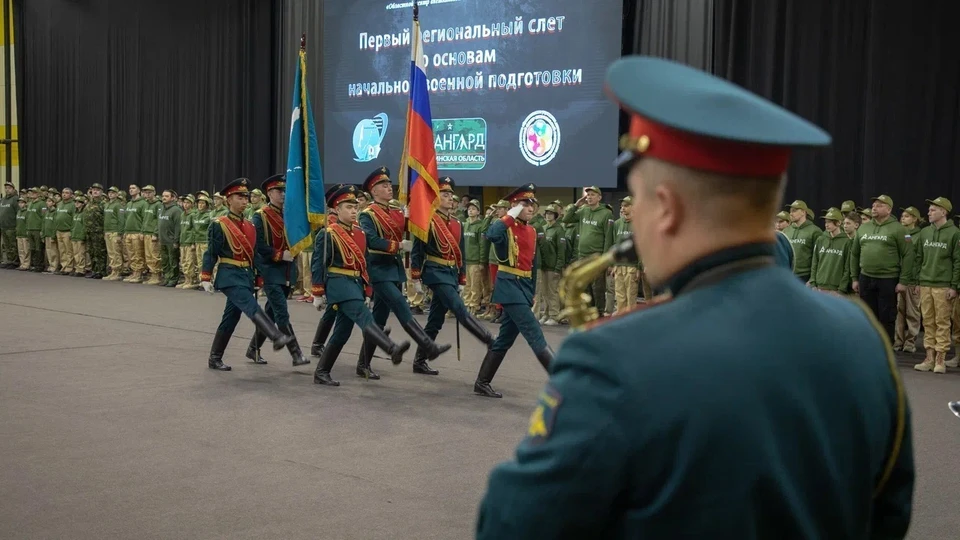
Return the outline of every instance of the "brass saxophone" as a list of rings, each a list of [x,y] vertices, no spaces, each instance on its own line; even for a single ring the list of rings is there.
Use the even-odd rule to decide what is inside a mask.
[[[592,298],[586,291],[593,282],[606,272],[611,265],[623,259],[634,251],[634,245],[632,237],[620,242],[605,253],[591,256],[576,261],[567,268],[561,279],[559,290],[559,295],[564,307],[560,317],[568,319],[572,332],[583,328],[583,326],[599,317],[598,311],[595,306],[590,306]]]

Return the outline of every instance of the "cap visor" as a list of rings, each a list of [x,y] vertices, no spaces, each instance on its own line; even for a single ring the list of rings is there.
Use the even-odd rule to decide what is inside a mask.
[[[618,168],[631,161],[636,157],[635,152],[627,150],[620,153],[618,157],[615,159],[614,164],[615,168]]]

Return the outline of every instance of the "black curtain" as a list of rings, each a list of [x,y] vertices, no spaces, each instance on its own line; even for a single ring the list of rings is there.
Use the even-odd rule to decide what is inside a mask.
[[[280,30],[276,45],[278,57],[275,87],[279,93],[278,98],[279,113],[276,119],[277,136],[274,146],[274,150],[278,171],[282,173],[286,166],[291,120],[293,87],[302,34],[306,34],[307,68],[307,86],[311,100],[320,154],[322,163],[324,138],[323,123],[323,76],[322,23],[324,0],[283,0],[280,15]]]
[[[925,213],[925,199],[943,195],[960,204],[960,137],[958,133],[958,102],[960,95],[960,32],[955,32],[954,0],[937,0],[912,6],[887,0],[802,1],[786,0],[715,0],[715,72],[778,103],[826,129],[834,137],[831,149],[796,152],[790,171],[787,200],[802,199],[818,211],[852,198],[860,206],[869,206],[870,198],[883,193],[890,194],[898,208],[915,205]]]
[[[17,35],[17,48],[22,54],[22,69],[18,73],[21,133],[22,177],[27,186],[48,185],[85,189],[95,182],[124,188],[131,183],[155,185],[158,190],[172,188],[181,193],[217,189],[230,179],[245,175],[259,182],[273,171],[276,108],[273,46],[278,26],[279,0],[16,0],[15,7],[22,31]]]

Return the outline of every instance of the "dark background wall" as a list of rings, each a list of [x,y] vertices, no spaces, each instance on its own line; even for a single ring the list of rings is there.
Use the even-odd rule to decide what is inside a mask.
[[[240,174],[260,179],[284,167],[289,130],[289,103],[300,33],[308,33],[308,81],[317,122],[321,124],[322,0],[16,0],[23,185],[55,184],[85,187],[94,182],[124,184],[132,182],[187,190],[208,189]],[[888,192],[899,206],[923,205],[923,199],[944,195],[960,204],[960,127],[960,35],[951,28],[952,0],[933,0],[908,9],[889,0],[624,0],[624,54],[642,53],[673,58],[728,78],[814,121],[832,133],[835,143],[829,150],[797,152],[791,167],[787,198],[802,198],[819,210],[850,198],[865,206],[871,196]]]
[[[172,187],[182,192],[219,187],[230,179],[245,175],[262,180],[273,170],[273,147],[277,114],[273,44],[278,28],[273,0],[18,0],[15,5],[18,29],[20,109],[24,185],[53,185],[85,189],[94,182],[125,188],[130,183],[155,185],[158,190]]]

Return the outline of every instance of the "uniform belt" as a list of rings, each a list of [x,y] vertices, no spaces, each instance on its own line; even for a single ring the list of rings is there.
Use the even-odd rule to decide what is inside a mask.
[[[347,276],[355,278],[360,277],[360,271],[356,270],[348,269],[337,267],[329,267],[328,272],[335,274]]]
[[[219,260],[220,262],[236,266],[242,268],[247,268],[251,266],[248,261],[243,261],[230,258],[220,257]]]
[[[368,253],[372,254],[390,256],[394,256],[399,255],[396,253],[390,253],[382,251],[376,250],[368,249]]]
[[[439,264],[445,266],[452,267],[456,266],[456,262],[454,260],[446,259],[429,255],[427,255],[425,260]]]
[[[498,272],[503,272],[526,278],[531,278],[533,272],[521,270],[516,268],[503,265],[498,265]]]

